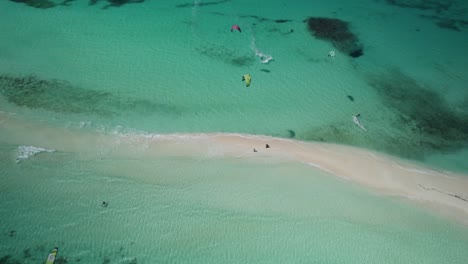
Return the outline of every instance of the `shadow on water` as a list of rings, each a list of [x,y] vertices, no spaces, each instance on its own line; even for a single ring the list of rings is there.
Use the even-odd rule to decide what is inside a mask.
[[[35,76],[20,76],[0,75],[0,95],[4,96],[6,100],[18,106],[22,106],[34,109],[42,109],[62,113],[91,114],[106,117],[111,117],[129,113],[137,113],[143,115],[161,114],[180,115],[182,110],[174,105],[147,100],[118,97],[110,93],[85,89],[71,85],[67,82],[59,80],[45,80]]]

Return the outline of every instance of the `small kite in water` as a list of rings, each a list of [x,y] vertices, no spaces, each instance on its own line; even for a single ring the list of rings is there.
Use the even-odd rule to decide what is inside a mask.
[[[241,28],[236,24],[234,24],[231,28],[231,32],[233,32],[233,30],[239,30],[237,31],[241,32]]]
[[[249,87],[251,83],[251,76],[250,74],[246,74],[242,76],[242,81],[245,81],[246,85],[246,87]]]

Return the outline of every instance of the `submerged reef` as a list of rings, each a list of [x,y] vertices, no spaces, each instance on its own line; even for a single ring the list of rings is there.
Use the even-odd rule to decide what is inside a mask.
[[[293,22],[293,20],[291,19],[276,19],[258,16],[256,15],[240,14],[235,15],[236,18],[248,18],[253,19],[260,23],[261,22],[272,22],[280,24],[291,22]],[[209,12],[209,14],[221,16],[234,16],[229,14],[220,12]]]
[[[13,258],[12,257],[11,255],[6,255],[0,258],[0,264],[20,264],[23,262],[20,262],[20,261]]]
[[[45,9],[54,7],[57,5],[53,2],[48,0],[10,0],[10,1],[18,3],[23,3],[29,6],[36,8]]]
[[[126,4],[137,3],[142,3],[146,0],[104,0],[108,2],[108,4],[102,7],[102,9],[106,9],[110,7],[118,7],[122,6]],[[102,0],[90,0],[89,3],[89,5],[94,5]]]
[[[424,86],[409,76],[397,69],[393,69],[381,74],[371,74],[366,77],[366,81],[377,94],[382,106],[383,115],[388,116],[385,127],[373,125],[364,112],[362,121],[370,126],[369,133],[363,133],[358,129],[349,129],[353,125],[350,120],[333,121],[326,126],[312,128],[299,134],[301,139],[308,140],[332,142],[370,148],[410,159],[422,160],[428,155],[436,153],[445,153],[458,151],[468,146],[468,108],[461,102],[460,107],[454,106],[447,102],[442,95],[436,92],[434,88]]]
[[[308,28],[315,37],[319,39],[328,41],[332,43],[334,47],[354,58],[359,57],[363,55],[363,48],[358,39],[356,35],[351,32],[349,28],[349,23],[338,19],[333,18],[317,17],[311,17],[305,20],[307,24]]]
[[[72,2],[77,1],[75,0],[63,0],[60,2],[56,1],[44,0],[10,0],[10,1],[18,3],[23,3],[29,6],[36,8],[44,9],[51,8],[58,6],[70,6]],[[89,5],[95,5],[99,2],[107,2],[107,4],[106,5],[102,7],[102,9],[106,9],[110,7],[118,7],[122,6],[126,4],[137,3],[142,3],[146,0],[89,0]]]
[[[64,113],[89,114],[98,115],[104,117],[110,117],[120,115],[127,113],[136,113],[149,115],[154,114],[173,114],[177,115],[181,113],[181,109],[175,106],[164,103],[160,103],[147,100],[118,97],[110,93],[90,90],[75,86],[65,81],[59,80],[45,80],[33,75],[25,76],[20,76],[0,75],[0,95],[4,97],[7,101],[19,106],[27,107],[33,109],[42,109],[55,112]]]
[[[212,5],[216,5],[226,3],[232,1],[230,0],[220,0],[218,1],[204,2],[202,1],[193,3],[189,3],[181,4],[176,5],[177,8],[186,8],[199,7]]]
[[[241,67],[244,66],[249,66],[254,64],[255,60],[256,59],[248,54],[241,54],[234,49],[232,49],[219,45],[212,44],[208,44],[201,47],[197,48],[197,51],[204,55],[214,59],[216,59],[232,65]]]
[[[454,1],[452,0],[397,0],[386,0],[386,2],[390,5],[398,6],[399,7],[416,9],[425,10],[433,10],[439,13],[447,10],[453,5]]]
[[[466,14],[467,10],[465,6],[463,6],[463,1],[447,0],[386,0],[386,3],[390,5],[395,6],[402,8],[407,8],[411,9],[418,10],[425,13],[419,15],[419,17],[431,20],[440,28],[445,29],[457,31],[461,31],[462,28],[468,26],[468,20],[466,20]]]
[[[419,145],[429,149],[445,151],[458,148],[468,144],[468,114],[457,111],[439,94],[432,89],[425,87],[410,77],[397,70],[393,70],[385,75],[373,75],[368,78],[368,82],[375,90],[378,94],[383,104],[389,108],[399,116],[402,128],[410,128]]]

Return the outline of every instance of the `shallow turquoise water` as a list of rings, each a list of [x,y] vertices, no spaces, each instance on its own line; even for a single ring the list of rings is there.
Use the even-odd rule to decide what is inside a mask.
[[[112,263],[154,263],[158,262],[193,263],[311,263],[441,263],[465,263],[468,234],[466,230],[399,201],[393,201],[373,195],[357,187],[297,164],[261,164],[224,160],[202,160],[182,158],[166,158],[147,160],[96,160],[80,155],[65,153],[39,154],[35,159],[2,167],[2,201],[0,208],[3,216],[0,222],[3,230],[0,252],[24,263],[38,263],[52,246],[59,246],[61,256],[71,263],[103,263],[107,259]],[[110,203],[106,209],[100,206],[102,199]],[[10,153],[13,147],[4,147],[1,153]]]
[[[3,100],[2,109],[60,125],[119,132],[142,131],[151,133],[186,132],[242,132],[348,144],[370,148],[452,170],[468,172],[467,164],[460,164],[458,156],[466,157],[468,112],[466,104],[466,71],[468,64],[463,53],[467,42],[465,4],[461,1],[452,1],[448,4],[434,2],[406,7],[390,5],[385,1],[354,1],[346,6],[340,1],[328,1],[309,4],[253,1],[149,1],[102,9],[107,1],[100,1],[95,5],[88,5],[87,1],[73,1],[68,5],[43,10],[5,1],[1,10],[4,21],[0,26],[9,39],[1,43],[0,66]],[[314,38],[303,20],[311,16],[338,18],[350,23],[350,28],[362,44],[364,56],[352,58],[341,52],[329,42]],[[365,133],[352,123],[351,116],[361,112],[363,125],[369,130]],[[21,89],[16,88],[23,77],[31,74],[36,75],[35,81]],[[271,55],[275,60],[263,65],[254,50]],[[253,75],[253,84],[247,89],[240,79],[245,72]],[[229,31],[233,23],[241,25],[242,33]],[[329,50],[337,50],[335,60],[327,56]]]
[[[269,1],[148,1],[103,9],[108,1],[100,0],[94,6],[79,0],[47,9],[40,9],[8,1],[0,1],[0,32],[5,36],[0,43],[0,111],[13,113],[12,118],[38,121],[54,127],[111,133],[237,132],[341,143],[378,150],[438,168],[467,173],[468,111],[467,104],[466,5],[463,1],[433,2],[418,7],[390,5],[385,1],[320,1],[316,3]],[[170,157],[153,160],[111,159],[95,160],[100,151],[99,146],[84,153],[43,153],[16,164],[16,147],[0,129],[0,187],[1,233],[0,254],[25,263],[40,263],[52,247],[59,246],[61,255],[70,263],[168,263],[286,263],[465,263],[468,238],[466,229],[399,201],[376,196],[357,187],[297,164],[252,164],[242,161],[189,159]],[[314,38],[303,20],[311,16],[338,18],[348,22],[363,46],[364,56],[351,58],[328,42]],[[254,50],[271,55],[275,60],[263,65]],[[352,116],[358,113],[368,133],[353,124]],[[240,78],[245,73],[252,74],[252,85],[247,88]],[[241,25],[242,33],[229,31],[233,23]],[[99,207],[102,200],[110,201],[109,208]],[[326,55],[333,49],[338,55],[333,59]]]

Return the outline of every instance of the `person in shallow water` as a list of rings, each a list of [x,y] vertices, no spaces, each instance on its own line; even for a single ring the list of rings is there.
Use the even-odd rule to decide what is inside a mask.
[[[241,28],[236,24],[234,24],[231,28],[231,32],[235,31],[233,30],[239,30],[237,31],[241,32]]]
[[[109,204],[105,201],[103,201],[101,205],[103,207],[107,207],[108,205]]]
[[[266,144],[266,148],[270,148],[269,144]]]

